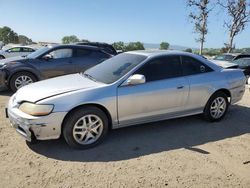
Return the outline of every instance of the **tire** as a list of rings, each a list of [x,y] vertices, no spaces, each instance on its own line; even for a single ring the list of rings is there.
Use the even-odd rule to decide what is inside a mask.
[[[108,119],[105,113],[101,110],[98,108],[89,106],[87,107],[83,107],[76,110],[70,113],[66,118],[66,119],[63,124],[63,136],[68,145],[73,148],[80,149],[86,149],[91,148],[101,143],[107,134],[109,129],[108,126]],[[91,121],[92,123],[97,122],[94,124],[90,125]],[[89,120],[89,116],[90,118],[92,120]]]
[[[32,73],[26,72],[17,72],[19,73],[15,73],[11,78],[9,82],[9,86],[12,91],[15,92],[19,89],[25,85],[28,85],[29,84],[37,81],[37,79]],[[22,80],[25,82],[22,84],[20,84],[20,86],[19,88],[17,82],[18,84],[18,80]]]
[[[222,119],[223,119],[227,112],[229,105],[228,99],[227,95],[223,92],[219,91],[220,92],[217,92],[211,96],[207,103],[203,114],[206,120],[212,122],[219,121]],[[216,107],[216,105],[220,105],[220,107]]]
[[[3,59],[4,59],[6,58],[2,55],[0,55],[0,60]]]

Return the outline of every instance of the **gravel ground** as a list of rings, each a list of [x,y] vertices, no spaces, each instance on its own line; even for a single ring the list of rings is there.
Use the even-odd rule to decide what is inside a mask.
[[[0,123],[0,187],[30,187],[34,188],[39,187],[144,187],[250,187],[250,94],[247,90],[243,99],[237,104],[231,107],[226,117],[221,122],[213,123],[209,123],[205,121],[199,116],[195,116],[159,122],[151,124],[137,126],[111,131],[104,143],[92,149],[83,151],[73,150],[68,147],[63,139],[52,141],[44,141],[34,145],[27,145],[25,141],[9,125],[8,121],[5,117],[4,110],[5,105],[8,100],[10,93],[6,92],[0,92]]]

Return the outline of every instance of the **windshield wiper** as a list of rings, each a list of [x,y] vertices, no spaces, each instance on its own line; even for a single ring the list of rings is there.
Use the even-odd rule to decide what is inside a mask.
[[[90,75],[86,73],[83,73],[84,76],[96,82],[98,81],[93,77]]]

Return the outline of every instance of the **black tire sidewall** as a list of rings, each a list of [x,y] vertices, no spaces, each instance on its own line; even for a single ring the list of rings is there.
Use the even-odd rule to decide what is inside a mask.
[[[219,92],[214,93],[210,98],[206,105],[204,112],[204,114],[203,114],[206,120],[211,121],[209,122],[213,122],[220,121],[222,119],[223,119],[227,112],[229,105],[229,103],[227,95],[224,93],[219,91]],[[225,99],[226,103],[226,109],[224,113],[221,117],[216,119],[212,117],[210,110],[212,104],[215,99],[219,97],[223,97]]]
[[[22,76],[26,76],[30,77],[33,81],[34,82],[38,81],[37,80],[35,76],[31,73],[27,72],[17,72],[19,73],[15,73],[11,78],[9,82],[9,86],[12,91],[15,92],[17,91],[17,88],[15,86],[15,81],[18,77]]]
[[[73,148],[80,149],[86,149],[91,148],[97,145],[103,141],[108,132],[108,119],[105,113],[101,110],[98,108],[89,106],[87,107],[83,107],[76,110],[70,113],[66,118],[66,119],[63,124],[63,128],[62,133],[63,131],[63,136],[68,145]],[[72,131],[75,124],[80,118],[89,114],[93,114],[97,116],[102,120],[103,124],[103,131],[100,137],[93,143],[86,145],[82,145],[80,144],[74,139]]]
[[[6,58],[2,55],[0,55],[0,60],[3,59],[4,59]]]

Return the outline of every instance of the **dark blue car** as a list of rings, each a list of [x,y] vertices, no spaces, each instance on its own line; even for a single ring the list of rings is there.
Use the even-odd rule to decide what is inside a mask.
[[[96,65],[109,58],[113,56],[108,53],[101,48],[81,45],[59,45],[54,47],[46,47],[42,48],[27,56],[11,58],[5,59],[0,61],[0,87],[3,88],[9,87],[12,91],[15,91],[23,86],[37,81],[55,77],[63,75],[75,73],[87,70],[89,68]]]

